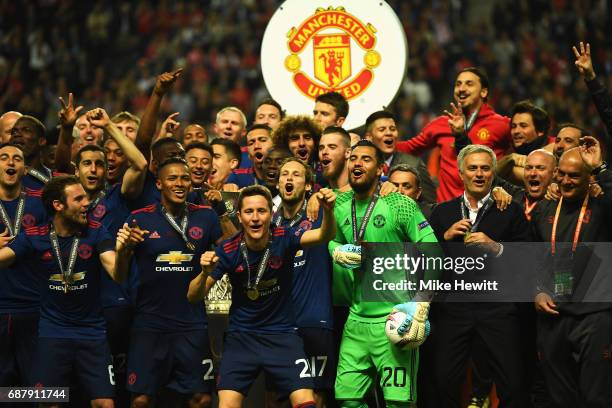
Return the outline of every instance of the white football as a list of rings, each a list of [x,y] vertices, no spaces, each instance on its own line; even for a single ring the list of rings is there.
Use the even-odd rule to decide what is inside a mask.
[[[400,336],[397,332],[398,327],[405,321],[407,315],[400,311],[393,311],[388,317],[385,325],[385,329],[386,335],[390,342],[395,345],[401,348],[416,348],[420,346],[423,342],[415,342],[407,340],[405,337]],[[426,332],[425,336],[428,336],[430,331],[430,325],[428,320],[426,326]]]

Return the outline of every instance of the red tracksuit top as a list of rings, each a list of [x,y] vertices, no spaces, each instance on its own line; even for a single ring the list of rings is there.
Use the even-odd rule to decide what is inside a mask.
[[[460,195],[464,189],[457,167],[457,155],[454,148],[454,139],[446,116],[440,116],[426,125],[420,134],[406,141],[398,142],[396,146],[397,151],[419,156],[427,150],[436,146],[440,146],[440,171],[438,176],[439,186],[437,190],[437,201],[442,202],[450,200]],[[468,135],[472,143],[485,145],[491,148],[499,159],[511,146],[510,123],[510,118],[498,114],[488,105],[484,103]]]

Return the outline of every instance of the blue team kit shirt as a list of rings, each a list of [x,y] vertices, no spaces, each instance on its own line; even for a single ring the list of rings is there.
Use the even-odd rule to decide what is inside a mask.
[[[264,181],[258,178],[253,168],[252,167],[248,168],[240,168],[232,171],[227,180],[226,179],[226,184],[237,184],[239,188],[243,188],[252,185],[265,185]]]
[[[42,196],[42,191],[46,183],[31,174],[25,174],[22,180],[22,185],[25,191],[30,195],[40,197]],[[45,177],[51,178],[59,175],[63,175],[63,173],[53,171],[48,168],[43,166],[45,168],[41,172]]]
[[[295,325],[295,321],[291,305],[291,289],[293,277],[293,263],[296,252],[301,249],[300,240],[305,231],[299,227],[293,228],[280,227],[272,228],[272,239],[271,250],[268,266],[261,279],[258,286],[260,295],[258,299],[254,300],[249,299],[246,293],[248,276],[247,268],[240,250],[240,243],[244,236],[240,232],[217,247],[216,251],[219,261],[211,276],[218,281],[224,274],[228,273],[232,288],[232,302],[231,306],[228,331],[248,331],[264,333],[292,332]],[[254,251],[248,250],[248,258],[251,271],[251,280],[254,282],[259,262],[265,251]]]
[[[242,146],[244,147],[241,147],[241,162],[239,168],[246,169],[251,168],[254,166],[253,165],[248,154],[248,149],[246,146]]]
[[[171,332],[197,330],[203,329],[207,322],[203,304],[191,304],[187,299],[188,284],[201,272],[200,259],[202,253],[209,250],[222,235],[218,217],[210,207],[187,204],[188,215],[187,234],[190,241],[196,245],[195,250],[189,250],[181,236],[170,224],[161,211],[161,205],[153,204],[147,207],[134,211],[127,220],[129,225],[134,219],[140,227],[150,232],[142,243],[137,246],[134,254],[138,268],[139,284],[136,302],[136,314],[134,318],[134,327],[159,332]],[[176,219],[176,223],[180,226],[180,219]]]
[[[297,327],[333,328],[331,293],[331,260],[326,243],[324,244],[299,250],[295,253],[292,292],[292,304]],[[322,208],[315,222],[310,221],[304,214],[296,226],[305,231],[320,228],[322,221]],[[283,219],[281,226],[287,227],[291,220]]]
[[[143,208],[152,204],[156,204],[160,203],[161,197],[160,191],[156,188],[156,182],[157,178],[151,171],[147,170],[141,194],[135,199],[127,201],[130,211],[137,210]]]
[[[35,264],[36,272],[43,276],[44,283],[41,289],[40,306],[39,337],[84,339],[93,340],[105,338],[105,322],[102,315],[100,300],[100,288],[101,274],[107,273],[103,268],[98,256],[104,252],[114,250],[115,240],[111,238],[104,227],[100,223],[91,222],[81,233],[73,275],[74,283],[70,284],[67,294],[64,292],[61,271],[53,253],[49,235],[50,223],[25,229],[9,246],[16,254],[18,263],[25,259],[31,259]],[[58,237],[63,263],[67,265],[73,238],[69,237]]]
[[[121,184],[118,183],[106,188],[104,197],[92,208],[88,210],[88,220],[102,223],[109,233],[111,237],[115,238],[119,230],[130,213],[126,199],[121,194]],[[107,274],[103,274],[102,279],[102,288],[101,301],[104,308],[108,307],[126,305],[130,305],[130,293],[136,285],[136,275],[134,272],[126,281],[121,284],[117,283]]]
[[[4,269],[0,269],[0,313],[24,313],[37,312],[39,308],[40,286],[43,282],[43,278],[31,261],[27,259],[16,263],[12,266]],[[42,202],[38,197],[26,194],[26,197],[20,232],[27,228],[46,223],[48,218]],[[1,201],[11,221],[14,221],[16,214],[18,205],[20,198],[9,201]],[[0,218],[0,231],[4,231],[6,227]]]

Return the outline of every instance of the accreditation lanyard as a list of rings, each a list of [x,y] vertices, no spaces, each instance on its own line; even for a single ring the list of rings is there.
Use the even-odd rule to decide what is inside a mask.
[[[475,220],[471,227],[470,232],[476,232],[477,228],[488,209],[494,200],[490,196],[485,202],[478,212]],[[469,219],[469,210],[466,205],[463,196],[461,202],[461,213],[462,219]]]
[[[368,222],[373,212],[375,206],[379,198],[380,190],[381,187],[379,183],[375,192],[369,203],[359,228],[357,226],[356,199],[353,195],[351,206],[352,225],[353,237],[353,243],[359,246],[359,243],[363,238],[365,234],[365,230]]]
[[[188,211],[186,207],[184,210],[184,214],[181,220],[180,227],[177,223],[172,216],[168,213],[166,209],[162,205],[161,211],[164,216],[173,229],[181,236],[187,247],[190,251],[194,251],[196,248],[195,244],[189,241],[186,233],[188,224],[188,217],[187,215]]]
[[[532,215],[531,217],[531,213],[535,207],[537,205],[538,201],[534,201],[533,203],[529,203],[529,201],[527,195],[526,195],[524,200],[525,206],[524,212],[525,216],[528,221],[531,221]]]
[[[472,113],[469,118],[465,123],[464,126],[464,130],[466,135],[473,126],[478,115],[480,110],[480,108],[479,108]]]
[[[15,237],[19,232],[21,225],[25,207],[26,193],[22,191],[20,195],[15,216],[14,222],[11,222],[10,218],[3,204],[0,201],[0,216],[1,220],[4,224],[8,230],[10,236]]]
[[[302,219],[303,216],[306,209],[307,202],[305,199],[300,210],[289,222],[289,227],[294,227],[297,222]],[[278,227],[282,224],[281,223],[284,218],[282,214],[283,207],[282,203],[277,210],[273,224],[277,227]]]
[[[251,279],[251,270],[248,258],[248,250],[244,239],[241,240],[240,245],[240,251],[244,262],[245,262],[247,270],[247,296],[252,300],[259,298],[259,290],[257,287],[267,267],[271,252],[272,240],[272,235],[270,235],[269,242],[257,267],[257,273],[254,282]]]
[[[105,188],[99,192],[95,199],[89,204],[88,209],[93,211],[100,202],[106,195],[106,190],[107,186],[105,184]]]
[[[583,201],[578,218],[577,223],[574,234],[572,244],[572,254],[576,250],[582,226],[588,203],[589,198],[589,194],[587,193]],[[556,240],[557,224],[559,219],[561,207],[562,207],[563,197],[561,197],[557,206],[553,222],[551,240],[551,254],[555,256],[556,248]]]
[[[60,246],[56,231],[52,223],[49,234],[49,236],[51,245],[63,279],[64,287],[64,293],[67,293],[68,289],[68,284],[72,282],[72,276],[76,262],[79,242],[79,236],[75,235],[72,242],[67,266],[64,269],[64,264],[62,258]]]
[[[52,175],[52,174],[51,170],[44,166],[43,167],[43,168],[46,174],[44,174],[40,171],[36,169],[32,168],[28,169],[28,174],[33,176],[35,178],[40,181],[44,184],[48,183]]]

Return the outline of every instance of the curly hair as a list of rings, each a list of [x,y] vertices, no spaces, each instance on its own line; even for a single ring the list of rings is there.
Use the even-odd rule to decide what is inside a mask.
[[[304,115],[298,115],[294,116],[288,116],[281,121],[278,128],[274,131],[272,136],[275,146],[282,147],[288,149],[289,138],[292,133],[298,130],[306,131],[311,134],[315,142],[315,148],[317,150],[321,134],[321,129],[315,121],[311,117]]]

